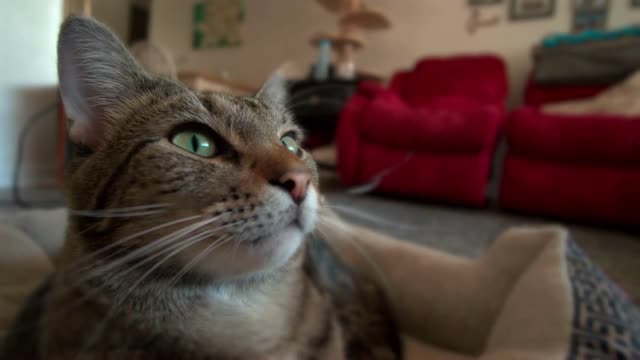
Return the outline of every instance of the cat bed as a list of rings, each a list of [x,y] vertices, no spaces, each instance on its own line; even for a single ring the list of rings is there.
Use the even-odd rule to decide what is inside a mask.
[[[391,241],[384,236],[364,229],[346,225],[339,229],[321,228],[321,232],[327,236],[346,258],[359,269],[370,269],[371,276],[384,276],[399,326],[409,338],[407,350],[410,359],[496,359],[640,359],[640,314],[625,294],[600,271],[570,239],[568,231],[559,227],[512,229],[499,236],[485,255],[477,259],[460,258],[406,242]],[[367,248],[367,258],[357,248]],[[376,267],[371,266],[371,259],[375,259]],[[353,247],[354,240],[362,246]]]
[[[55,210],[36,210],[5,213],[0,212],[0,343],[6,330],[12,323],[15,316],[24,301],[53,269],[53,258],[62,246],[67,213],[65,209]]]
[[[534,229],[513,229],[500,236],[484,256],[474,260],[448,255],[409,243],[390,241],[382,236],[346,224],[323,230],[338,249],[354,249],[344,241],[339,241],[346,236],[366,237],[370,241],[366,247],[385,272],[393,290],[391,299],[395,309],[403,309],[397,319],[407,335],[407,353],[409,359],[435,358],[440,359],[516,359],[635,358],[640,357],[640,315],[625,296],[570,240],[567,232],[558,228]],[[60,249],[65,220],[65,210],[28,212],[9,216],[0,213],[0,334],[5,332],[22,301],[53,268],[52,258]],[[365,269],[369,265],[360,254],[344,251],[345,257],[355,256],[354,264]],[[397,279],[410,279],[411,283],[402,290]]]

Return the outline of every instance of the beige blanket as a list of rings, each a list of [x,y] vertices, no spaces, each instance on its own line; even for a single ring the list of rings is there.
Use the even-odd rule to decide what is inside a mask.
[[[347,261],[359,270],[381,279],[387,288],[400,326],[405,336],[408,359],[565,359],[568,349],[572,313],[570,288],[564,254],[568,234],[561,228],[522,228],[508,231],[498,238],[491,249],[483,256],[477,259],[460,258],[406,242],[393,240],[383,235],[350,225],[333,218],[326,221],[320,230]],[[64,211],[54,211],[24,218],[14,218],[12,223],[0,220],[0,334],[6,330],[25,298],[53,269],[49,259],[59,247],[64,226]]]
[[[543,106],[542,109],[545,113],[578,115],[587,114],[599,114],[616,115],[632,117],[640,117],[640,69],[624,81],[606,90],[594,97],[586,99],[577,100],[555,103],[551,103]]]

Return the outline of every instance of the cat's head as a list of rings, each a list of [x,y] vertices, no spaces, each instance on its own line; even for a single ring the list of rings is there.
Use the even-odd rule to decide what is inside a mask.
[[[69,204],[72,209],[70,236],[91,252],[110,246],[118,258],[129,256],[132,264],[156,256],[152,264],[164,261],[157,271],[169,272],[190,267],[193,273],[226,278],[259,272],[284,264],[300,249],[306,234],[313,230],[318,206],[317,171],[309,154],[299,147],[303,135],[285,109],[286,93],[282,79],[274,77],[253,97],[195,93],[178,83],[146,73],[108,29],[94,20],[73,16],[62,24],[58,46],[60,87],[65,110],[70,120],[69,137],[79,147],[69,171]]]

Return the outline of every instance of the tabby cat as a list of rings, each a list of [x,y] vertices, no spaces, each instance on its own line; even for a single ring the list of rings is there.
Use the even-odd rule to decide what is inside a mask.
[[[175,82],[145,73],[106,27],[89,18],[71,17],[61,26],[58,48],[61,96],[71,122],[69,137],[76,145],[68,176],[68,203],[71,209],[65,245],[54,274],[27,304],[5,346],[5,359],[400,359],[401,345],[386,299],[375,282],[355,274],[339,260],[327,243],[313,234],[320,207],[317,170],[311,158],[299,145],[303,135],[285,109],[286,95],[281,78],[274,77],[253,97],[239,97],[218,93],[196,93]]]

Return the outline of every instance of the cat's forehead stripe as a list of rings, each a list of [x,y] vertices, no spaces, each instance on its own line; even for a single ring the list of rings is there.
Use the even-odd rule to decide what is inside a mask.
[[[202,104],[209,113],[212,113],[213,111],[213,105],[211,100],[211,96],[201,95],[198,97]]]
[[[205,92],[199,92],[197,96],[201,104],[209,113],[214,121],[211,125],[218,131],[226,132],[227,131],[245,142],[268,141],[272,139],[290,119],[286,115],[283,111],[269,105],[257,98],[248,96],[242,97],[235,96],[223,93]]]

